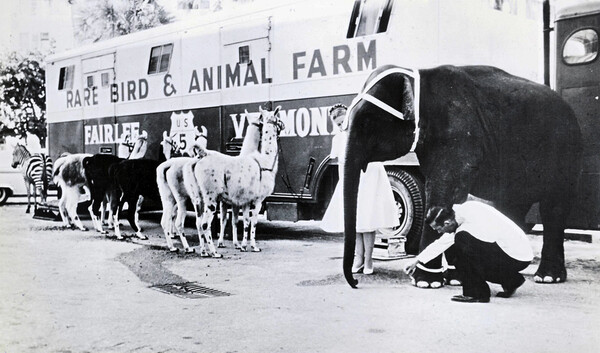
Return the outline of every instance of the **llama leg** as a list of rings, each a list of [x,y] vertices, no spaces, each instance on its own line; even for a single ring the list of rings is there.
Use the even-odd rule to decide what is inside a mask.
[[[227,210],[224,202],[221,201],[219,204],[220,206],[220,211],[219,215],[220,221],[220,232],[217,244],[218,249],[219,248],[224,248],[224,241],[225,229],[227,222],[228,217],[227,216]]]
[[[102,227],[102,220],[98,218],[98,214],[100,210],[101,202],[102,204],[102,199],[99,199],[97,195],[96,197],[92,199],[92,202],[88,208],[89,213],[93,223],[94,228],[99,232],[104,235],[103,225]],[[101,216],[102,218],[102,213]]]
[[[144,235],[141,233],[142,229],[139,225],[139,212],[141,208],[142,203],[144,199],[144,197],[140,195],[136,203],[134,217],[134,221],[136,229],[136,235],[139,239],[143,240],[147,240],[148,238]]]
[[[251,250],[254,252],[259,252],[262,250],[261,249],[257,247],[255,240],[256,226],[259,212],[261,207],[261,203],[258,203],[258,205],[251,205],[253,206],[250,210],[250,242]]]
[[[235,249],[241,249],[240,243],[238,241],[238,231],[237,226],[239,218],[239,207],[235,206],[233,206],[231,211],[232,215],[232,239],[233,245]]]
[[[92,223],[95,230],[101,233],[103,232],[102,229],[101,225],[99,225],[99,220],[94,213],[92,207],[93,209],[93,202],[88,208],[88,212],[89,212]]]
[[[186,200],[182,197],[179,197],[176,206],[177,210],[177,216],[174,223],[176,228],[176,234],[178,235],[186,253],[190,253],[194,252],[194,248],[190,248],[184,233],[184,228],[185,218],[187,213],[187,209],[185,205]]]
[[[87,231],[87,228],[83,226],[83,225],[77,214],[77,207],[79,199],[79,190],[76,188],[69,188],[69,194],[67,197],[67,211],[68,215],[71,219],[77,228],[83,231]]]
[[[120,230],[119,217],[120,209],[121,211],[124,201],[124,194],[119,201],[117,197],[111,201],[111,208],[113,216],[113,223],[114,227],[115,235],[117,239],[121,240],[124,238],[123,237]]]
[[[211,223],[214,217],[214,213],[216,212],[217,203],[211,200],[207,202],[205,199],[205,204],[201,227],[202,229],[202,235],[205,239],[207,243],[209,255],[216,258],[220,258],[223,256],[217,252],[215,246],[212,239],[211,227]]]
[[[199,241],[199,252],[202,257],[209,256],[206,250],[204,243],[203,232],[202,227],[204,214],[203,213],[203,209],[201,205],[197,203],[194,203],[194,206],[196,218],[196,227],[198,235]]]
[[[171,239],[175,239],[177,232],[177,220],[178,208],[177,204],[174,204],[171,209],[170,212],[170,235]]]
[[[248,235],[250,227],[250,219],[249,215],[250,213],[249,209],[250,210],[249,206],[244,206],[243,209],[243,237],[241,246],[240,250],[244,252],[248,251],[247,250],[247,243]]]
[[[163,210],[161,219],[161,223],[169,251],[173,252],[177,252],[178,250],[173,244],[171,233],[172,229],[172,209],[173,205],[167,200],[163,200],[162,204],[163,206]]]
[[[69,222],[65,207],[66,201],[66,194],[67,193],[63,192],[59,201],[58,204],[59,211],[64,228],[65,227],[69,227]]]

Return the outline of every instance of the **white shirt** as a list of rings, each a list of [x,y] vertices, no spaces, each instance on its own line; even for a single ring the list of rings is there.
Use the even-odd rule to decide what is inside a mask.
[[[481,202],[475,201],[468,201],[462,204],[453,205],[458,225],[456,232],[466,231],[478,240],[489,243],[497,243],[500,248],[509,256],[519,261],[530,262],[533,258],[533,253],[526,234],[513,222],[508,218],[491,206]],[[421,263],[426,263],[438,256],[454,244],[455,233],[446,233],[432,243],[416,257]]]

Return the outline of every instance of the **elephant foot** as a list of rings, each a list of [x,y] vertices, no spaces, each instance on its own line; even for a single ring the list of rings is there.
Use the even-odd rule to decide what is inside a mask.
[[[457,270],[453,268],[448,268],[444,273],[444,281],[446,285],[455,286],[462,286],[462,279],[461,279]]]
[[[411,284],[419,288],[434,288],[434,289],[442,287],[444,285],[444,281],[443,274],[441,270],[432,270],[428,269],[423,266],[418,266],[417,268],[411,277]]]
[[[565,282],[567,278],[567,273],[563,263],[563,265],[555,264],[556,265],[546,264],[543,260],[538,269],[534,275],[534,281],[537,283],[560,283]]]

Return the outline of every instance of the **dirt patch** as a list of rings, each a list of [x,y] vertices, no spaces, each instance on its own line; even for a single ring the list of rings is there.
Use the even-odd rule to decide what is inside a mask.
[[[375,269],[374,273],[370,275],[359,274],[355,274],[355,278],[362,284],[404,284],[409,282],[410,278],[405,274],[396,270],[380,269]],[[296,284],[298,286],[323,286],[337,284],[345,284],[346,281],[342,273],[325,277],[324,279],[302,281]]]
[[[174,274],[162,265],[166,261],[181,258],[199,257],[199,255],[193,254],[182,254],[169,252],[163,247],[150,245],[119,255],[116,259],[125,265],[142,281],[152,285],[179,282],[187,282],[184,278]]]

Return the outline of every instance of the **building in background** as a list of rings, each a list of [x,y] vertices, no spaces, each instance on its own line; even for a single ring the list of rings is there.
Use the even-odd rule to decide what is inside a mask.
[[[4,54],[15,51],[23,54],[31,52],[39,52],[44,53],[64,51],[75,47],[72,25],[72,8],[68,0],[2,0],[0,7],[0,53]]]

